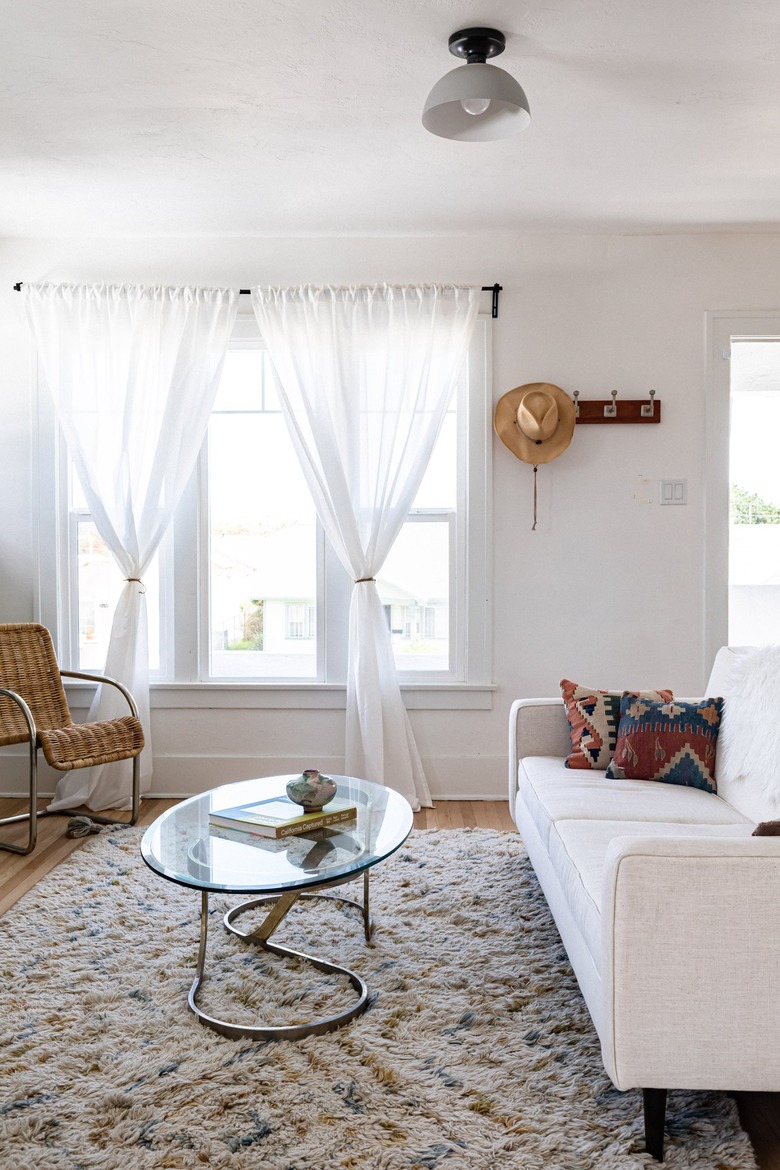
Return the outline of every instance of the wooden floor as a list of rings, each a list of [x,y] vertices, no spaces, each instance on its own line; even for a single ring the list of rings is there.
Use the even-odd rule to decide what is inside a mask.
[[[67,820],[63,817],[51,816],[39,820],[38,842],[34,853],[27,858],[0,850],[0,914],[4,913],[39,880],[48,873],[66,856],[83,843],[83,839],[69,839],[66,835]],[[761,1170],[780,1170],[780,1093],[737,1093],[736,1097],[743,1125],[750,1135]],[[439,801],[433,809],[425,809],[415,815],[415,827],[447,829],[477,827],[514,831],[506,802],[480,801]],[[148,825],[175,802],[170,800],[144,800],[139,825]],[[23,802],[0,797],[0,818],[23,811]],[[25,829],[20,826],[0,829],[4,839],[23,843],[26,839]]]

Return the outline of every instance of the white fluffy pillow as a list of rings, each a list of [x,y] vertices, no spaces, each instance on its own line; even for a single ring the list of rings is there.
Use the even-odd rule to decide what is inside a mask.
[[[742,656],[734,663],[717,745],[716,772],[718,794],[750,819],[756,822],[776,818],[780,812],[780,646],[765,646]]]

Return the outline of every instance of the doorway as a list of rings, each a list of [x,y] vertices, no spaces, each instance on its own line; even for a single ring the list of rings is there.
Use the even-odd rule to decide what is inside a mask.
[[[728,641],[730,645],[760,645],[780,642],[780,336],[748,337],[731,337],[729,372],[729,536],[728,559]]]

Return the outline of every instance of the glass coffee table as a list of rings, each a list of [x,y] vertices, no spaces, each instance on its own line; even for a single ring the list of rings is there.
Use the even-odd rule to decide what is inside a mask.
[[[186,800],[168,810],[149,827],[141,842],[141,855],[148,866],[165,879],[201,891],[200,942],[196,973],[188,998],[189,1007],[203,1024],[226,1036],[270,1040],[293,1040],[334,1030],[365,1011],[368,1004],[368,987],[359,975],[328,960],[299,952],[269,941],[272,934],[299,899],[326,897],[358,907],[367,942],[372,932],[369,891],[369,870],[401,847],[412,829],[413,813],[407,801],[394,790],[357,778],[337,775],[337,798],[357,807],[357,817],[340,825],[275,840],[210,826],[209,812],[284,794],[289,776],[276,776],[225,785]],[[228,910],[223,919],[226,929],[242,940],[285,958],[303,959],[322,971],[346,976],[359,997],[347,1010],[326,1018],[292,1025],[247,1025],[218,1019],[202,1011],[196,1000],[204,980],[208,923],[208,901],[210,892],[256,895]],[[243,912],[268,903],[271,907],[261,924],[252,931],[242,931],[235,922]],[[362,901],[324,892],[362,877]]]

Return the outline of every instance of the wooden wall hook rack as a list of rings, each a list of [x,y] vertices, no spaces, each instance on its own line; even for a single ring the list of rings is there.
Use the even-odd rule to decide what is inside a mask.
[[[611,391],[611,400],[597,400],[579,401],[579,391],[573,391],[576,422],[582,424],[619,424],[659,423],[661,419],[661,402],[655,398],[655,390],[650,390],[648,400],[618,400],[617,391]]]

